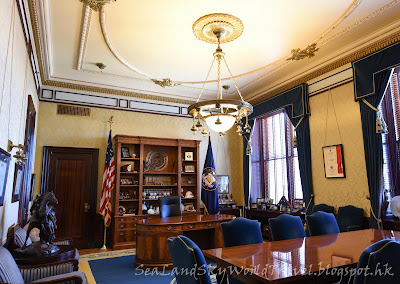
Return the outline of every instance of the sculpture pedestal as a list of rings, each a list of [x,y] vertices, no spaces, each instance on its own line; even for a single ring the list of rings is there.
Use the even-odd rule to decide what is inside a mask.
[[[35,256],[44,256],[54,254],[58,252],[60,250],[58,246],[51,244],[44,244],[40,242],[33,242],[28,246],[16,249],[14,250],[19,254],[21,254]]]

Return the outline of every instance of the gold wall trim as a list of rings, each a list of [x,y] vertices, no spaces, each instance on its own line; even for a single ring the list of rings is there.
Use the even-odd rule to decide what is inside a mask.
[[[41,43],[40,39],[38,18],[37,11],[36,0],[28,0],[30,16],[36,50],[36,55],[38,60],[39,66],[40,75],[42,84],[41,88],[46,86],[69,89],[80,91],[94,92],[104,94],[108,94],[131,97],[165,102],[182,104],[189,105],[194,103],[195,101],[172,98],[153,95],[149,95],[140,93],[104,88],[89,86],[50,80],[47,80],[44,71],[43,52]]]
[[[400,33],[396,33],[392,35],[385,38],[366,47],[354,52],[353,53],[326,66],[310,73],[299,78],[287,84],[272,91],[263,93],[262,95],[256,98],[252,99],[248,99],[249,103],[256,104],[264,100],[272,97],[290,89],[301,84],[313,79],[326,73],[334,70],[342,66],[352,62],[365,56],[377,51],[394,43],[400,41]]]

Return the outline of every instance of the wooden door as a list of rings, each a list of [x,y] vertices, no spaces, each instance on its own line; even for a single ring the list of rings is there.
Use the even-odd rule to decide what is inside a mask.
[[[23,187],[21,192],[20,199],[18,217],[18,224],[22,227],[26,224],[28,220],[28,216],[29,202],[31,192],[33,161],[32,162],[34,151],[35,151],[34,146],[35,124],[36,120],[36,112],[31,95],[28,96],[27,117],[26,116],[25,136],[24,143],[25,147],[24,152],[27,159],[24,166],[23,183]]]
[[[73,148],[59,147],[51,147],[45,146],[44,151],[41,190],[41,194],[52,190],[59,202],[55,209],[57,220],[56,238],[72,238],[74,241],[74,246],[80,249],[89,247],[89,243],[94,242],[94,223],[96,211],[97,187],[98,155],[98,149]]]

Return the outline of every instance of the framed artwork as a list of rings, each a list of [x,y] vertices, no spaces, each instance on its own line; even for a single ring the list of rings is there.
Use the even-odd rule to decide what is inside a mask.
[[[294,199],[293,202],[293,208],[296,209],[302,209],[303,207],[303,199]]]
[[[129,149],[128,147],[121,147],[121,157],[124,158],[130,158],[130,154]]]
[[[195,171],[195,166],[193,165],[185,165],[184,168],[184,172],[187,173],[194,173]]]
[[[11,155],[7,152],[0,148],[0,206],[2,206],[4,202],[4,198],[7,181],[9,165],[11,157]]]
[[[133,183],[133,179],[131,178],[121,178],[120,181],[120,185],[132,185]]]
[[[19,201],[22,187],[23,173],[23,165],[16,163],[15,163],[14,182],[13,186],[12,201],[13,202]]]
[[[34,190],[35,186],[36,174],[32,173],[31,178],[30,196],[29,201],[32,201],[33,200]]]
[[[337,144],[339,145],[335,145],[327,146],[323,147],[323,157],[324,161],[325,177],[328,178],[345,178],[345,173],[343,153],[343,148],[342,144]]]
[[[193,161],[193,152],[185,152],[185,161]]]
[[[251,209],[257,209],[258,205],[257,203],[251,203]]]
[[[230,192],[229,185],[229,175],[217,175],[216,178],[217,179],[218,191],[219,194],[227,194]]]

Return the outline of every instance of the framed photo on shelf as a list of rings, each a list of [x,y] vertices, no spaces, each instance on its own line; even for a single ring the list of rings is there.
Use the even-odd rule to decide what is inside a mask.
[[[188,161],[193,161],[193,152],[185,152],[185,157],[184,155],[185,159],[183,160]]]
[[[32,173],[31,178],[31,183],[30,194],[29,201],[32,201],[33,199],[35,185],[36,175],[35,173]]]
[[[325,177],[328,178],[345,178],[345,173],[343,153],[343,148],[342,144],[337,144],[339,145],[335,145],[327,146],[323,147],[323,157],[324,161]]]
[[[23,173],[23,167],[21,164],[15,163],[14,182],[13,186],[12,201],[13,202],[19,201],[22,187]]]
[[[120,185],[132,185],[133,183],[133,179],[131,178],[121,178],[120,181]]]
[[[251,209],[257,209],[257,205],[258,207],[257,203],[251,203]]]
[[[184,168],[184,172],[187,173],[194,173],[195,171],[195,165],[185,165]]]
[[[124,158],[130,158],[130,154],[129,149],[128,147],[121,147],[121,157]]]
[[[228,194],[229,192],[229,175],[217,175],[216,178],[217,179],[218,191],[219,194]]]
[[[257,204],[260,205],[261,205],[262,202],[265,202],[265,198],[257,198],[256,201]]]
[[[10,161],[10,157],[11,157],[10,153],[7,152],[0,148],[0,206],[2,206],[4,202],[4,198],[7,181],[9,165]]]

